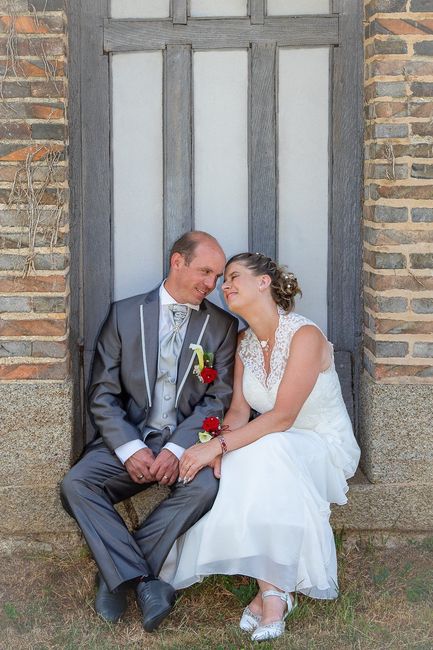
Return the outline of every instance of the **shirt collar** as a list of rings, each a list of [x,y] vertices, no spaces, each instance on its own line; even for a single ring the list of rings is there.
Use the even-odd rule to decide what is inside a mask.
[[[160,287],[159,295],[160,299],[160,304],[163,305],[179,304],[169,293],[166,289],[164,285],[165,285],[165,279]],[[180,303],[196,311],[200,310],[200,305],[195,305],[188,303]]]

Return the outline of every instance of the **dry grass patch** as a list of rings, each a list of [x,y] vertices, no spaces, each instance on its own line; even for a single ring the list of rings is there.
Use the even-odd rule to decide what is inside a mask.
[[[107,625],[96,616],[93,609],[95,565],[90,558],[84,555],[64,560],[39,557],[18,557],[3,559],[0,583],[0,647],[9,650],[96,650],[139,649],[196,650],[200,649],[229,650],[255,647],[237,626],[242,608],[254,594],[254,582],[244,578],[214,577],[181,593],[173,612],[156,633],[146,634],[141,627],[138,610],[132,596],[126,617],[116,625]],[[271,644],[260,644],[261,649],[326,650],[354,649],[369,650],[388,649],[433,650],[433,537],[422,543],[414,543],[403,549],[376,549],[368,546],[339,549],[341,595],[337,601],[321,602],[300,597],[300,607],[289,620],[285,637]]]

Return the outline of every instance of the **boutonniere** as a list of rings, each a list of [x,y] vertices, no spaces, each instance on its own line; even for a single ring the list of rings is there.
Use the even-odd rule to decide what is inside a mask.
[[[201,383],[210,384],[218,377],[218,372],[213,367],[214,357],[214,353],[210,352],[204,352],[202,346],[197,344],[190,344],[189,348],[193,350],[196,354],[198,363],[194,365],[193,372],[197,377]]]

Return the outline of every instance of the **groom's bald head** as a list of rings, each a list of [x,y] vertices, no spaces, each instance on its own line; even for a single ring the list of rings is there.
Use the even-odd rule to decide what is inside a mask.
[[[193,230],[185,233],[174,242],[170,251],[170,257],[169,255],[170,263],[174,253],[180,253],[184,258],[186,263],[190,264],[195,254],[197,246],[201,243],[207,243],[220,250],[223,255],[225,254],[216,238],[204,231],[197,230]]]

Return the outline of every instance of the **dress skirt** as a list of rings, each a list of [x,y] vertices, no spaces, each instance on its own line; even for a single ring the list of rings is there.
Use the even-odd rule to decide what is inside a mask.
[[[330,508],[329,501],[345,504],[347,487],[344,473],[332,461],[326,439],[315,431],[292,428],[287,431],[269,434],[252,443],[223,457],[219,492],[212,509],[176,542],[162,569],[161,577],[177,589],[184,588],[212,574],[241,574],[266,581],[285,591],[302,593],[315,598],[328,599],[336,598],[338,594],[336,553],[332,529],[329,523]]]

